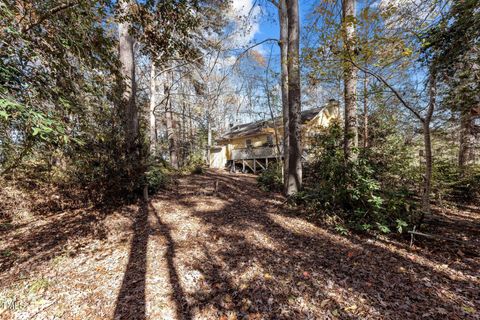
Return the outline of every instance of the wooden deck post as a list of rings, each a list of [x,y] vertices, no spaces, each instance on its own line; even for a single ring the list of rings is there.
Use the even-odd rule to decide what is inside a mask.
[[[245,173],[245,161],[246,160],[242,159],[242,165],[243,169],[242,167],[242,173]]]
[[[253,167],[254,175],[256,172],[256,160],[257,159],[253,158]]]
[[[269,157],[265,158],[266,163],[266,167],[268,170],[268,163],[269,165],[268,158]]]
[[[232,166],[232,172],[235,173],[236,171],[235,160],[233,160],[233,166],[232,164],[233,168]]]
[[[256,161],[256,165],[257,163],[259,165],[261,169],[266,170],[266,166],[265,168],[260,161]]]

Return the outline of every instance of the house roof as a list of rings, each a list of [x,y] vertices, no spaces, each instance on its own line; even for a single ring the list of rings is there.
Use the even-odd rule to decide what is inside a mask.
[[[273,120],[278,127],[281,123],[283,117],[277,117],[272,120],[262,120],[244,124],[234,126],[228,131],[217,139],[218,141],[227,140],[234,138],[238,138],[242,137],[253,136],[262,133],[264,129],[269,128],[273,128]],[[322,111],[326,107],[319,107],[307,110],[301,112],[301,123],[303,124],[311,120]]]

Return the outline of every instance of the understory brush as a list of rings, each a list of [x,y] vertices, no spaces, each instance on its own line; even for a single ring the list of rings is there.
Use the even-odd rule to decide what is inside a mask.
[[[394,231],[403,232],[409,224],[416,207],[413,197],[413,183],[418,177],[418,172],[408,154],[408,150],[402,146],[402,141],[395,136],[386,136],[383,143],[358,152],[358,159],[354,161],[345,161],[342,145],[342,130],[338,123],[334,123],[314,138],[312,142],[312,148],[309,152],[313,158],[304,167],[304,189],[293,197],[293,201],[309,208],[318,215],[336,216],[335,220],[344,222],[337,228],[350,229],[364,232],[373,231],[384,233]]]
[[[198,154],[194,153],[188,157],[183,165],[180,170],[180,173],[185,174],[203,174],[205,171],[205,162],[201,154]]]
[[[257,181],[261,189],[267,191],[273,191],[278,192],[282,191],[283,186],[282,177],[282,167],[281,163],[275,163],[268,166],[268,168],[264,171],[257,177]]]
[[[471,203],[478,202],[480,197],[480,165],[470,165],[463,168],[456,166],[452,159],[441,158],[435,160],[433,163],[433,184],[432,188],[437,199],[441,202],[444,200],[449,200],[455,202]]]
[[[148,169],[145,173],[145,177],[148,189],[149,194],[153,194],[157,192],[161,189],[166,188],[170,182],[172,173],[175,171],[173,169],[165,160],[161,159],[153,162],[149,165]]]

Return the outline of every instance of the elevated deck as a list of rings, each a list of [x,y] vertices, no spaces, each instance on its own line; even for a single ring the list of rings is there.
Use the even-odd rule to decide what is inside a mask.
[[[262,147],[253,147],[236,149],[232,150],[232,162],[230,167],[232,171],[240,170],[244,172],[250,171],[254,173],[260,172],[266,170],[271,162],[275,162],[282,156],[283,152],[283,146],[266,146]]]
[[[248,148],[244,148],[236,149],[232,150],[232,160],[236,161],[241,160],[247,160],[262,159],[275,158],[280,157],[283,153],[283,147],[284,146],[280,145],[280,154],[279,154],[277,146],[254,147]]]

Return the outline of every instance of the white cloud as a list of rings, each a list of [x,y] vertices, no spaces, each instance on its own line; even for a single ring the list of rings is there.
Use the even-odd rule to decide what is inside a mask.
[[[231,4],[230,9],[227,14],[227,16],[231,23],[232,28],[231,33],[231,37],[229,37],[231,47],[243,47],[249,44],[254,39],[255,35],[259,32],[260,28],[259,18],[261,13],[260,7],[252,0],[234,0]]]
[[[222,47],[230,53],[218,60],[220,68],[228,68],[233,66],[237,62],[238,58],[237,53],[233,53],[238,49],[243,49],[251,45],[254,38],[260,31],[260,21],[261,9],[255,0],[235,0],[230,3],[230,9],[225,13],[229,23],[227,29],[227,35],[222,42]],[[265,54],[262,45],[254,48],[262,54]]]

